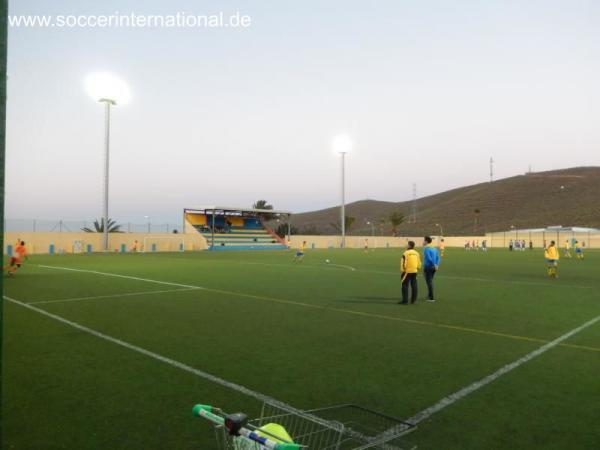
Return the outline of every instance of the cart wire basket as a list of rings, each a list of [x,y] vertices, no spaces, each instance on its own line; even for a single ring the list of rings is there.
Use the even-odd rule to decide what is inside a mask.
[[[249,419],[244,413],[228,414],[216,407],[200,404],[193,407],[194,416],[206,419],[213,424],[216,436],[217,449],[222,450],[357,450],[368,449],[391,450],[413,450],[417,448],[406,439],[406,435],[415,430],[415,425],[395,417],[353,404],[346,404],[308,410],[297,410],[282,404],[266,402],[262,405],[260,417],[255,419]]]

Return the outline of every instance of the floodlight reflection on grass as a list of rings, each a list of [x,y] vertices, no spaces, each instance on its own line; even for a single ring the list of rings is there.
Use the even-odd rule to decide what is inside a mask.
[[[128,103],[131,99],[131,93],[127,83],[118,77],[108,72],[97,72],[87,76],[84,83],[86,92],[96,101],[109,101],[115,104],[123,105]]]

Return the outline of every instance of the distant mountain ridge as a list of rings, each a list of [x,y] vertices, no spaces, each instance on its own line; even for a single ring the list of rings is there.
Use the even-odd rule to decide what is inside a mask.
[[[595,227],[600,228],[600,167],[578,167],[552,171],[531,173],[454,189],[417,199],[417,223],[408,223],[413,201],[391,202],[364,200],[346,204],[346,214],[356,219],[348,234],[369,235],[373,230],[366,222],[374,222],[376,235],[391,234],[390,214],[396,210],[405,215],[405,221],[399,228],[398,235],[410,235],[439,234],[441,229],[435,224],[441,224],[444,235],[470,235],[516,228],[535,228],[553,225]],[[322,234],[338,234],[331,223],[339,223],[339,205],[331,208],[293,215],[292,224],[302,232],[306,229],[315,229]],[[382,227],[380,223],[382,217],[386,221]]]

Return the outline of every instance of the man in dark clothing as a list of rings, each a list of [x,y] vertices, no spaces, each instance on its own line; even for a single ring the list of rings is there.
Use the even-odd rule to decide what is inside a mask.
[[[438,250],[432,243],[432,239],[429,235],[424,238],[423,265],[424,275],[428,289],[428,301],[433,302],[435,301],[434,297],[433,280],[435,274],[439,267],[440,261]]]
[[[411,288],[411,303],[416,303],[418,293],[417,278],[417,273],[421,266],[420,254],[414,250],[415,244],[413,241],[409,241],[408,246],[402,257],[400,269],[401,273],[402,290],[402,300],[399,304],[408,304],[408,296],[409,284]]]

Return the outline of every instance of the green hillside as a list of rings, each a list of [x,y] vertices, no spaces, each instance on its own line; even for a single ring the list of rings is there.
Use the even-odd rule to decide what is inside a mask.
[[[435,224],[440,222],[446,235],[467,235],[506,230],[513,226],[520,228],[545,227],[551,225],[600,227],[600,167],[582,167],[553,171],[532,173],[459,188],[417,199],[417,223],[409,223],[412,202],[386,202],[370,200],[359,201],[347,205],[347,215],[355,217],[355,222],[348,234],[371,234],[371,227],[365,223],[373,220],[376,224],[376,234],[391,234],[389,219],[391,212],[398,211],[405,215],[405,221],[400,227],[399,234],[406,235],[437,234],[439,230]],[[293,222],[301,231],[307,227],[315,227],[321,234],[332,234],[336,231],[330,224],[339,222],[339,206],[331,208],[294,215]],[[383,229],[379,224],[380,217],[387,219]]]

